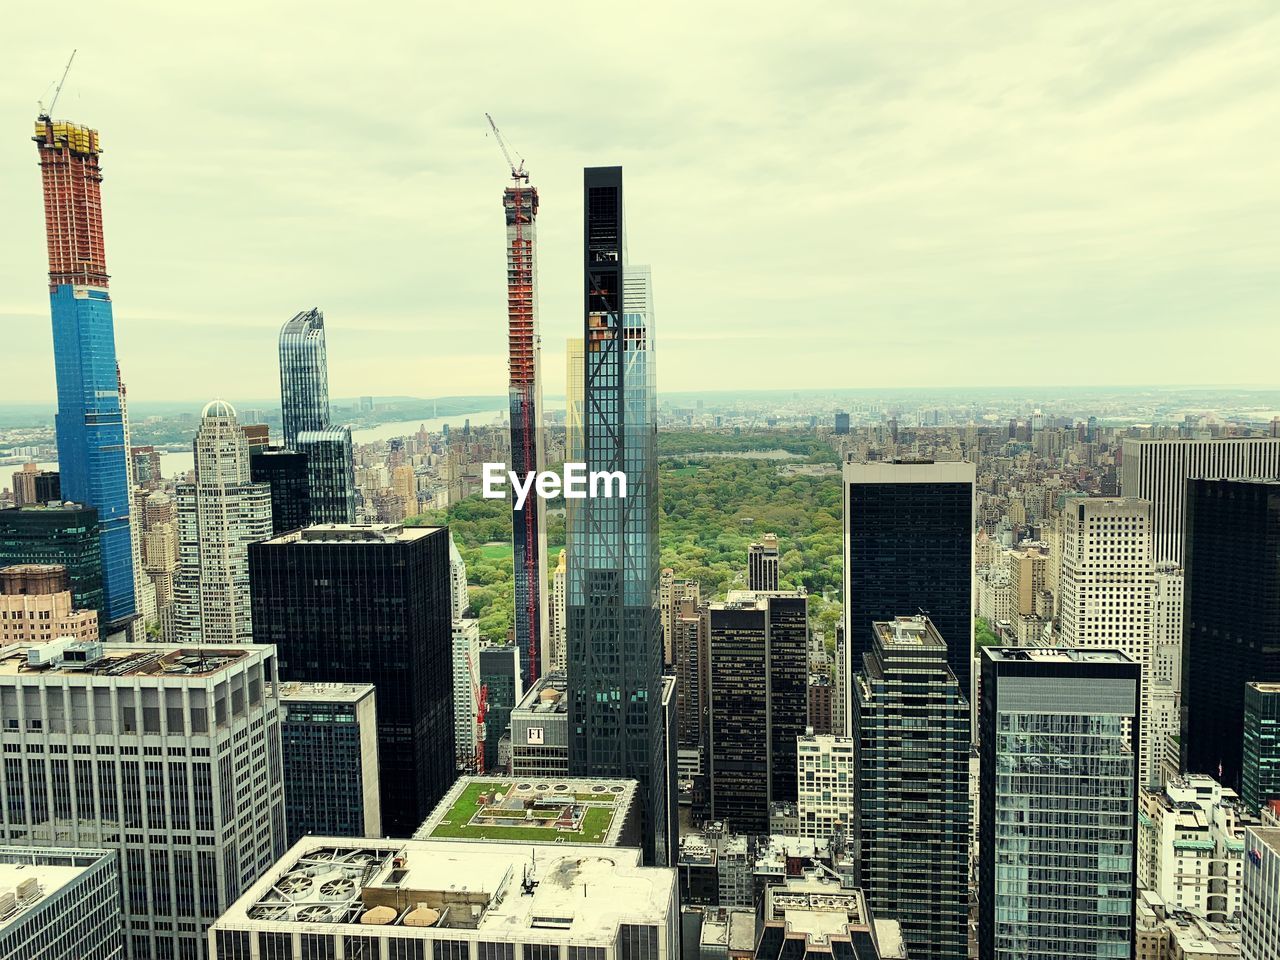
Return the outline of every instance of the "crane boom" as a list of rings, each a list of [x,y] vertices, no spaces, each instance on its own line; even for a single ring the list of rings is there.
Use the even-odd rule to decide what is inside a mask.
[[[63,74],[57,85],[53,98],[47,111],[41,111],[51,117],[55,107],[77,51],[78,50],[74,49],[68,61]]]
[[[491,115],[486,112],[485,116],[493,132],[499,146],[510,169],[512,179],[528,181],[529,176],[524,167],[524,161],[521,157],[518,167],[512,158],[507,141],[503,137]]]

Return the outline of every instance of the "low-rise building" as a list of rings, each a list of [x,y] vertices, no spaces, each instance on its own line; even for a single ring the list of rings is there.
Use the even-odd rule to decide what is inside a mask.
[[[517,777],[567,777],[569,771],[567,678],[563,672],[548,673],[535,682],[511,714],[512,776]]]
[[[113,851],[94,849],[33,848],[2,846],[0,850],[0,956],[8,960],[121,960],[125,955],[120,909],[120,884],[117,854]]]

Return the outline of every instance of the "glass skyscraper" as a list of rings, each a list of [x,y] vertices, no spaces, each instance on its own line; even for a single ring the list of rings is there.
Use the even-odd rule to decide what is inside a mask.
[[[1138,766],[1124,730],[1139,726],[1140,665],[1119,650],[985,647],[981,659],[979,869],[979,955],[987,960],[1026,958],[1130,958],[1134,948]]]
[[[100,538],[96,510],[75,504],[58,504],[20,507],[0,510],[0,567],[19,564],[56,564],[66,568],[74,609],[99,611],[99,628],[105,633],[105,609]]]
[[[1250,682],[1245,687],[1244,730],[1240,797],[1253,810],[1257,810],[1270,799],[1280,798],[1280,683]]]
[[[662,635],[659,623],[656,448],[656,399],[650,278],[647,268],[627,268],[624,254],[622,168],[586,168],[584,175],[584,368],[582,414],[583,452],[587,470],[626,474],[626,497],[597,497],[580,500],[569,537],[566,611],[570,713],[570,769],[577,776],[624,777],[638,779],[643,797],[644,849],[647,862],[662,865],[671,861],[674,842],[667,827],[667,777],[661,706]]]
[[[296,450],[305,454],[309,493],[309,514],[311,523],[353,523],[356,518],[356,492],[354,475],[352,438],[349,427],[332,427],[304,431],[297,436]]]
[[[282,326],[279,337],[279,356],[284,447],[296,451],[298,435],[304,431],[322,430],[330,425],[330,415],[327,373],[327,353],[323,313],[318,308],[299,313]]]
[[[131,539],[124,423],[120,403],[112,307],[105,264],[99,166],[101,147],[96,130],[40,116],[35,126],[44,193],[57,396],[56,437],[62,498],[97,509],[105,602],[99,611],[108,625],[121,625],[135,614],[135,588]]]

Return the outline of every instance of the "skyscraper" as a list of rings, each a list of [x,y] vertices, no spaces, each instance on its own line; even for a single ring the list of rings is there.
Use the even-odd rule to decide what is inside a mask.
[[[390,525],[323,525],[293,531],[252,545],[249,550],[254,637],[278,648],[282,680],[302,682],[372,683],[376,687],[382,822],[385,834],[405,836],[418,826],[455,777],[452,650],[447,529]]]
[[[900,920],[911,957],[965,959],[968,940],[968,862],[970,830],[969,773],[970,714],[968,703],[949,666],[945,640],[926,616],[906,616],[872,624],[872,646],[854,680],[854,826],[860,850],[861,883],[874,912]]]
[[[322,430],[330,425],[330,414],[327,371],[327,353],[323,313],[317,308],[299,313],[282,326],[279,337],[279,356],[284,447],[296,451],[298,437],[302,432]]]
[[[544,445],[539,371],[540,343],[537,327],[536,218],[539,204],[537,189],[529,185],[527,176],[513,170],[513,185],[503,191],[506,228],[506,264],[508,315],[510,438],[510,469],[521,477],[542,470]],[[545,519],[541,497],[529,495],[518,509],[513,498],[514,628],[526,687],[541,674],[547,630],[547,588],[544,570],[546,551]]]
[[[674,838],[666,835],[667,775],[662,716],[662,645],[658,605],[656,398],[650,279],[648,268],[628,268],[624,252],[622,168],[588,168],[584,175],[584,311],[583,458],[588,471],[624,472],[627,484],[627,497],[596,497],[579,501],[570,535],[567,610],[571,772],[579,776],[633,778],[640,782],[646,861],[659,865],[674,862]]]
[[[1245,686],[1249,681],[1280,682],[1280,480],[1192,480],[1187,483],[1184,571],[1184,631],[1181,740],[1187,772],[1213,775],[1225,786],[1240,789]]]
[[[871,645],[873,623],[919,612],[925,612],[946,642],[948,662],[967,701],[971,702],[971,671],[973,623],[973,552],[975,468],[974,463],[894,460],[890,462],[847,462],[843,468],[845,555],[845,634],[848,678],[856,673]]]
[[[296,449],[306,456],[309,490],[309,504],[311,524],[327,523],[344,524],[354,523],[356,517],[356,491],[354,475],[352,437],[349,427],[330,426],[317,430],[302,431],[298,436]]]
[[[56,437],[62,498],[97,509],[101,549],[104,602],[100,617],[109,630],[124,624],[136,613],[124,428],[120,405],[112,307],[105,264],[99,159],[101,148],[97,130],[40,116],[35,127],[44,193],[57,396]]]
[[[1121,651],[984,647],[981,658],[979,868],[979,956],[988,960],[1019,958],[1131,957],[1134,949],[1138,767],[1124,730],[1138,724],[1140,667]]]
[[[1246,685],[1243,727],[1244,731],[1242,756],[1241,797],[1251,810],[1258,811],[1268,800],[1280,798],[1280,683],[1251,682]]]
[[[101,547],[96,510],[73,503],[61,503],[56,505],[32,506],[0,510],[0,567],[21,564],[60,565],[66,570],[74,610],[97,610],[99,630],[105,634],[103,577],[102,572]]]
[[[267,484],[270,490],[272,529],[274,535],[311,524],[310,488],[306,454],[282,448],[250,449],[250,477],[253,482]]]
[[[249,590],[248,545],[271,536],[271,492],[268,484],[251,482],[249,450],[232,405],[218,399],[205,405],[195,443],[195,482],[179,484],[176,491],[179,564],[174,584],[176,641],[190,644],[245,643],[253,640]]]
[[[773,591],[778,589],[779,579],[779,549],[777,535],[769,533],[762,536],[761,541],[750,544],[748,551],[748,569],[747,586],[749,590]]]
[[[1280,439],[1262,438],[1223,438],[1219,439],[1124,439],[1122,446],[1121,491],[1124,496],[1150,500],[1153,507],[1153,558],[1156,563],[1181,563],[1183,559],[1185,503],[1188,479],[1249,478],[1280,478]]]

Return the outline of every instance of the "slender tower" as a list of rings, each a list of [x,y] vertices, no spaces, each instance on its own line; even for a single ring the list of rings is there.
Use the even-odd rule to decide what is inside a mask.
[[[503,193],[506,228],[511,469],[520,476],[543,469],[543,434],[539,369],[540,341],[537,332],[536,220],[539,200],[537,190],[531,186],[522,159],[517,167],[491,118],[488,119],[511,167],[511,184]],[[513,547],[515,594],[515,634],[526,689],[541,675],[547,626],[547,595],[544,569],[546,550],[545,517],[540,497],[529,495],[521,509],[513,508]]]
[[[57,394],[56,436],[62,497],[98,510],[105,603],[100,615],[109,628],[124,626],[136,613],[125,439],[118,384],[113,318],[105,261],[99,163],[101,148],[98,131],[41,114],[34,125],[43,185]]]

